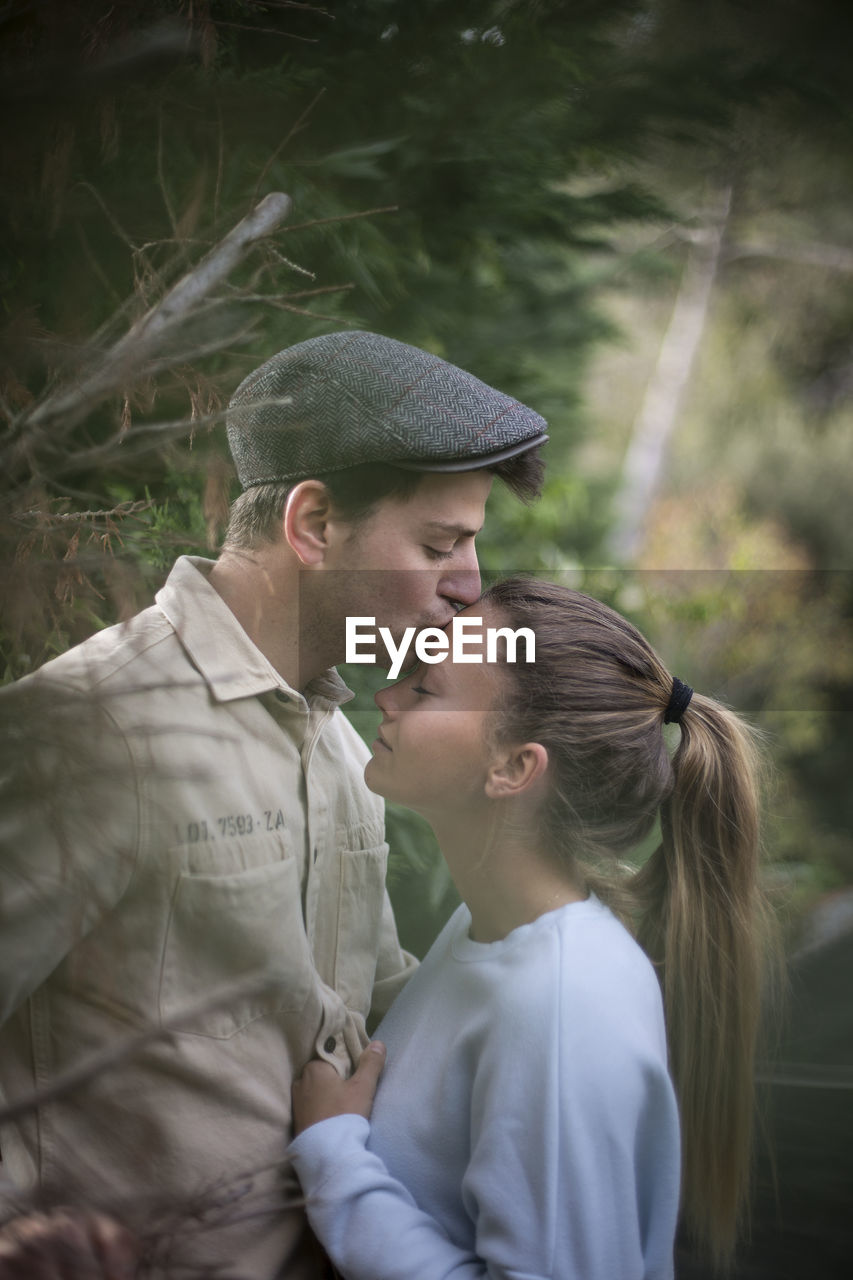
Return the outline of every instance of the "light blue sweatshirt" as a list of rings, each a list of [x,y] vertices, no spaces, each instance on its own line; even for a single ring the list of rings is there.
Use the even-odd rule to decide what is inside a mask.
[[[543,915],[497,942],[482,945],[469,939],[470,914],[464,905],[455,913],[377,1031],[389,1055],[370,1124],[360,1116],[339,1116],[309,1127],[289,1147],[315,1231],[345,1280],[664,1280],[673,1275],[673,1244],[679,1197],[679,1129],[675,1096],[668,1072],[662,1004],[657,978],[646,956],[609,910],[593,897]]]

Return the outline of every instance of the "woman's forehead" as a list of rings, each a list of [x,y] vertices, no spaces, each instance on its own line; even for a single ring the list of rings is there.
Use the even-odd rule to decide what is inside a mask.
[[[454,658],[452,647],[443,662],[420,667],[420,678],[432,684],[436,692],[443,693],[453,700],[454,705],[471,709],[488,709],[501,682],[505,677],[507,663],[502,659],[490,662],[486,660],[486,639],[484,634],[482,643],[473,642],[471,636],[466,635],[463,655]],[[467,616],[476,617],[476,605],[472,611],[465,610]]]

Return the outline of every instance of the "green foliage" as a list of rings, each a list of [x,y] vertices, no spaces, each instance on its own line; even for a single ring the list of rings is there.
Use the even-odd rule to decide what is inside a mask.
[[[3,413],[13,423],[34,396],[78,377],[93,335],[105,347],[270,190],[285,190],[294,201],[289,223],[247,256],[213,306],[181,334],[186,360],[98,403],[72,434],[66,457],[38,438],[2,494],[3,601],[0,653],[6,680],[147,602],[177,552],[213,546],[229,490],[220,413],[236,383],[274,349],[345,324],[377,329],[432,350],[535,406],[550,420],[549,476],[541,503],[528,509],[496,490],[480,556],[487,571],[567,571],[632,610],[686,675],[774,717],[772,743],[787,807],[772,838],[786,865],[818,866],[818,885],[850,876],[849,815],[838,761],[850,762],[847,705],[852,679],[842,640],[853,592],[825,582],[815,598],[806,569],[850,566],[849,378],[849,267],[815,264],[813,249],[847,244],[851,201],[849,15],[825,0],[757,2],[644,0],[332,0],[324,6],[263,5],[256,0],[23,2],[7,5],[2,16],[3,97],[14,126],[0,136]],[[805,575],[775,593],[699,581],[670,593],[666,621],[646,590],[600,574],[623,443],[681,275],[690,234],[701,234],[706,191],[731,180],[733,220],[692,395],[669,459],[668,486],[650,519],[644,564],[718,567],[790,564]],[[392,814],[395,890],[419,947],[453,899],[435,853],[410,815]],[[185,419],[187,428],[134,451],[121,444],[127,429]],[[365,668],[352,669],[360,707],[371,703]],[[369,736],[371,711],[357,710],[353,720]],[[801,702],[778,711],[784,687]],[[800,253],[780,267],[779,244]],[[86,461],[106,445],[110,464]],[[797,625],[803,615],[821,620],[814,631]]]

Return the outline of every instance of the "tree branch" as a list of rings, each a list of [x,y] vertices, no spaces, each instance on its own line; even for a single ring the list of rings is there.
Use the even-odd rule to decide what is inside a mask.
[[[216,286],[224,281],[254,243],[275,231],[291,209],[290,197],[282,193],[270,193],[207,254],[131,327],[129,331],[104,353],[93,367],[71,386],[61,387],[47,394],[17,417],[11,426],[10,437],[16,441],[14,449],[7,447],[3,461],[7,465],[28,454],[41,430],[59,425],[65,435],[106,398],[137,377],[151,371],[148,367],[155,356],[161,354],[160,367],[178,361],[163,353],[178,327],[187,321]]]
[[[814,242],[799,243],[791,241],[742,241],[727,247],[724,255],[726,262],[746,257],[764,257],[822,267],[847,273],[853,272],[853,251],[843,246]]]

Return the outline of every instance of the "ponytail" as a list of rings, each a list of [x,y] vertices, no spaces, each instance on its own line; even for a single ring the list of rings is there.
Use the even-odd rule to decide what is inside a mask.
[[[758,878],[759,839],[757,754],[747,725],[714,701],[695,694],[681,721],[681,740],[673,760],[674,784],[661,809],[662,843],[631,883],[638,910],[637,939],[658,966],[663,988],[671,1067],[679,1098],[683,1138],[682,1207],[685,1223],[720,1266],[730,1258],[749,1185],[756,1035],[760,1011],[765,934]]]
[[[679,1098],[683,1140],[683,1215],[688,1230],[720,1266],[730,1259],[746,1201],[752,1137],[753,1076],[768,918],[759,882],[758,759],[751,731],[737,716],[710,700],[675,682],[645,638],[624,618],[591,597],[543,582],[516,578],[494,584],[483,597],[516,626],[531,626],[536,632],[536,664],[514,664],[491,728],[499,741],[539,741],[548,749],[550,789],[539,816],[541,842],[620,915],[657,966],[663,988],[671,1069]],[[620,861],[647,837],[660,815],[662,843],[639,871],[620,873]],[[671,760],[663,734],[664,719],[679,719],[682,740]]]

